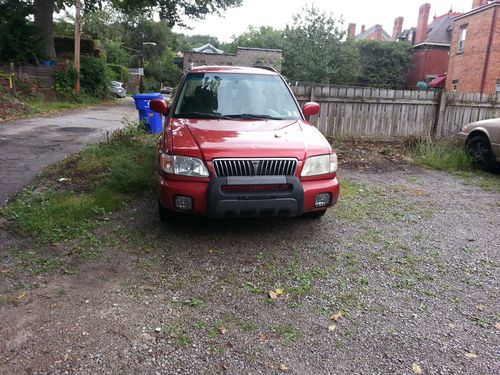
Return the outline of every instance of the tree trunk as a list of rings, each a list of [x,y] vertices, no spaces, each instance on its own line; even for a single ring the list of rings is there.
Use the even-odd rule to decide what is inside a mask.
[[[54,60],[56,59],[56,54],[54,46],[53,29],[54,0],[34,0],[34,24],[38,27],[44,46],[43,51],[46,58]]]

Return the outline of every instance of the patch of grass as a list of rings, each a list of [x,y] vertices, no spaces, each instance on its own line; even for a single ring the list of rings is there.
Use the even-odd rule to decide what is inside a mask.
[[[25,102],[29,109],[32,114],[44,114],[56,112],[64,110],[84,108],[93,105],[101,104],[102,100],[82,95],[78,97],[78,100],[72,101],[65,100],[63,101],[51,101],[36,99],[30,99]]]
[[[185,304],[192,307],[196,307],[204,304],[204,302],[203,300],[192,297],[188,298],[190,299],[184,301],[184,305]]]
[[[10,248],[10,253],[14,260],[14,266],[18,269],[32,276],[36,276],[62,267],[65,263],[61,259],[43,255],[34,250],[23,249],[19,247]]]
[[[282,345],[289,346],[297,342],[302,336],[302,332],[301,332],[291,324],[282,324],[275,327],[271,328],[271,331],[276,333],[280,336]]]
[[[83,235],[95,226],[97,218],[116,210],[140,192],[154,188],[155,182],[155,162],[154,137],[146,136],[136,131],[137,127],[130,126],[114,134],[108,142],[89,146],[80,153],[48,169],[43,175],[41,186],[26,188],[13,203],[1,209],[1,213],[7,217],[16,221],[23,233],[37,237],[43,241],[53,241],[70,239]],[[64,184],[59,178],[63,178],[70,183]]]
[[[414,163],[418,165],[435,169],[447,171],[459,171],[470,170],[473,164],[473,160],[463,147],[456,146],[451,140],[440,139],[442,140],[421,140],[416,143],[412,151],[412,158]]]

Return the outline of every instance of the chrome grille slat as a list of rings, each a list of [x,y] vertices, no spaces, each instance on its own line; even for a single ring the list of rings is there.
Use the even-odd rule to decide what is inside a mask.
[[[234,176],[264,176],[289,175],[294,175],[297,168],[298,163],[296,159],[215,159],[213,162],[214,173],[219,177]]]

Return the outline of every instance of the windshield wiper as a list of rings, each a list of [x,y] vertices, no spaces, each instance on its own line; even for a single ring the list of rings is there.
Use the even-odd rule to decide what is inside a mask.
[[[227,115],[224,117],[232,118],[251,119],[259,119],[264,120],[268,119],[273,120],[283,120],[283,118],[279,117],[269,116],[271,115],[259,114],[251,114],[246,113],[242,114]]]
[[[222,116],[221,114],[213,113],[193,112],[183,112],[181,113],[175,114],[174,117],[179,118],[186,118],[207,119],[229,119],[229,117],[227,116]]]

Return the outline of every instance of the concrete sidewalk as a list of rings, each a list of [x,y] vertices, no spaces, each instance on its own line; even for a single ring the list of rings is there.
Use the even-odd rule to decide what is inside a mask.
[[[11,196],[33,181],[34,177],[46,166],[58,161],[71,154],[79,151],[88,144],[103,140],[107,131],[118,129],[122,126],[122,119],[125,117],[131,120],[137,120],[137,114],[132,98],[122,99],[117,105],[109,105],[97,106],[82,110],[67,112],[49,117],[33,118],[4,123],[0,123],[0,205],[4,205]]]

